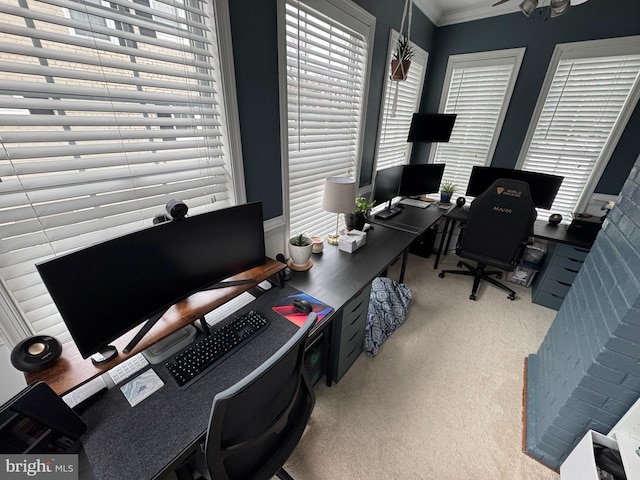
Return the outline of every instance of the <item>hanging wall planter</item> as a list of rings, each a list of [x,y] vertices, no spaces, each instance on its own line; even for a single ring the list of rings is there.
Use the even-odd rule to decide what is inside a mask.
[[[391,80],[401,81],[406,79],[408,74],[409,68],[411,63],[411,59],[414,55],[413,46],[408,38],[404,36],[400,36],[395,50],[394,49],[393,58],[391,61]]]

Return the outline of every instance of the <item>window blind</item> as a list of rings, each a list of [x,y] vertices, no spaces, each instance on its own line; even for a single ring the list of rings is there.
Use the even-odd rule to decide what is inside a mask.
[[[323,211],[322,206],[325,179],[332,176],[345,176],[357,179],[357,174],[363,121],[363,107],[368,65],[368,32],[358,31],[301,2],[286,0],[286,37],[287,115],[289,222],[290,234],[325,235],[335,230],[336,214]]]
[[[151,225],[151,220],[172,197],[183,200],[194,214],[235,203],[226,132],[213,10],[211,2],[164,0],[162,9],[151,9],[147,0],[115,0],[107,3],[95,0],[25,0],[18,3],[0,2],[0,137],[0,275],[3,285],[34,332],[56,336],[63,342],[71,339],[35,268],[35,264],[54,256]]]
[[[449,143],[435,143],[434,163],[446,163],[443,180],[456,184],[456,195],[464,195],[473,166],[490,163],[510,99],[525,49],[510,50],[450,57],[440,109],[441,113],[456,113],[457,116]]]
[[[382,112],[378,140],[376,169],[378,170],[401,164],[408,163],[411,146],[407,139],[413,113],[418,111],[423,85],[428,55],[423,49],[413,43],[414,53],[406,80],[400,81],[394,81],[390,79],[390,64],[399,36],[398,32],[392,31],[390,36],[389,47],[387,56],[389,71],[385,77],[385,88],[383,98]]]
[[[633,90],[638,88],[638,80],[640,73],[640,54],[559,60],[548,90],[522,165],[523,169],[565,176],[551,211],[560,214],[569,222],[576,209],[586,187],[599,164],[606,162],[603,153],[620,121],[621,113],[630,101]],[[549,211],[540,211],[548,216]]]

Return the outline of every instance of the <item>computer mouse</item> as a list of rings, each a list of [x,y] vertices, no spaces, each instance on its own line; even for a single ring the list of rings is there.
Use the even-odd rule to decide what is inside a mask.
[[[308,301],[303,299],[297,298],[293,300],[293,305],[296,310],[301,313],[309,313],[313,310],[311,303]]]

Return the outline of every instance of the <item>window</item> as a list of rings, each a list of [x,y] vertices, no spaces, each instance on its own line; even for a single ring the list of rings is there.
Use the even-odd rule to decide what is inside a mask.
[[[324,235],[335,230],[335,215],[321,210],[325,179],[332,176],[347,176],[357,179],[364,121],[364,106],[370,60],[368,52],[372,41],[374,18],[352,3],[340,0],[299,2],[294,0],[287,0],[285,4],[284,24],[286,64],[286,87],[287,113],[287,142],[288,208],[289,228],[290,234],[302,233]]]
[[[565,176],[551,211],[561,214],[566,221],[570,221],[574,212],[583,212],[607,163],[625,125],[638,100],[640,71],[640,37],[630,37],[613,40],[582,42],[557,46],[519,159],[519,166],[523,169]]]
[[[413,113],[418,111],[426,69],[428,53],[413,43],[414,55],[405,81],[392,81],[389,74],[385,75],[385,81],[379,138],[377,149],[376,169],[378,170],[396,165],[408,163],[412,144],[407,142],[408,133]],[[387,65],[390,65],[399,35],[397,31],[391,30],[387,59]]]
[[[95,5],[100,6],[109,7],[108,3],[97,0],[86,0],[85,4],[78,2],[73,2],[77,4],[77,9],[63,9],[67,17],[85,24],[89,24],[106,28],[115,29],[115,23],[111,20],[99,15],[88,14],[83,11],[84,6],[90,6]],[[70,30],[71,34],[100,40],[109,41],[113,43],[118,43],[118,38],[105,34],[79,28],[72,27]]]
[[[238,163],[231,161],[238,132],[229,128],[227,118],[235,113],[223,95],[222,68],[217,37],[228,38],[228,29],[216,29],[214,7],[225,18],[222,4],[169,0],[169,11],[177,11],[171,20],[180,25],[187,41],[180,43],[138,34],[141,28],[175,34],[176,28],[152,20],[153,10],[141,4],[119,0],[117,9],[90,0],[78,2],[79,9],[104,21],[82,23],[89,36],[70,31],[81,25],[61,7],[44,2],[25,0],[3,15],[0,51],[2,84],[0,102],[0,310],[11,313],[2,316],[3,331],[14,341],[16,337],[7,332],[29,331],[56,336],[63,342],[71,339],[34,265],[51,257],[151,225],[153,216],[164,212],[165,203],[176,197],[187,204],[192,215],[238,203],[242,179],[236,174]],[[98,40],[97,34],[119,39],[116,43]]]
[[[446,164],[443,181],[453,182],[457,186],[456,194],[464,194],[473,166],[490,164],[510,100],[524,54],[524,48],[470,54],[454,55],[449,58],[439,113],[454,113],[458,114],[449,143],[434,143],[431,152],[431,161]]]

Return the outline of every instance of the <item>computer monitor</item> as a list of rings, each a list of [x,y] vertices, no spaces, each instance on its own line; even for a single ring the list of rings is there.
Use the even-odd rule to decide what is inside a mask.
[[[265,263],[265,250],[262,205],[257,202],[236,206],[159,224],[61,256],[37,265],[38,270],[83,358],[105,351],[111,357],[115,350],[109,343],[148,319],[157,321],[168,308],[197,291],[213,287],[233,275]]]
[[[439,192],[442,177],[444,172],[445,164],[412,164],[410,165],[405,165],[402,172],[401,182],[398,195],[403,196],[416,196]]]
[[[400,188],[404,166],[400,165],[387,168],[377,171],[375,179],[373,198],[377,206],[388,202],[387,210],[391,209],[391,200],[397,196]]]
[[[548,210],[552,207],[554,200],[564,178],[560,176],[529,171],[494,167],[474,166],[471,173],[466,193],[469,196],[476,197],[488,189],[494,181],[503,178],[523,181],[529,184],[530,192],[533,202],[536,207]]]
[[[450,138],[457,114],[418,113],[414,113],[410,127],[407,142],[448,142]]]

